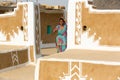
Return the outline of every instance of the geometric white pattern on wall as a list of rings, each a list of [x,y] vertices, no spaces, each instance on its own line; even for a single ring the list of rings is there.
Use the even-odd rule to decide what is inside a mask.
[[[18,55],[17,50],[16,52],[12,53],[14,52],[11,52],[11,59],[12,57],[13,66],[16,65],[20,64],[19,63]]]
[[[76,2],[75,6],[76,5],[75,9],[76,7],[75,12],[75,44],[79,45],[81,43],[81,39],[82,27],[81,28],[82,24],[82,3],[80,2]]]
[[[68,72],[69,71],[66,75],[63,71],[63,75],[65,76],[61,77],[60,75],[59,79],[62,80],[86,80],[87,77],[83,76],[82,75],[82,63],[78,62],[74,62],[76,63],[69,61],[69,63],[68,68],[69,66],[68,70],[69,68]]]
[[[13,42],[23,42],[24,40],[24,32],[19,29],[19,27],[17,27],[17,29],[18,33],[17,33],[12,30],[13,34],[13,36],[9,35],[10,36],[10,40]]]
[[[24,33],[24,39],[25,41],[28,40],[28,6],[29,5],[25,4],[23,6],[23,21]]]
[[[1,30],[0,33],[0,41],[6,41],[6,36]]]

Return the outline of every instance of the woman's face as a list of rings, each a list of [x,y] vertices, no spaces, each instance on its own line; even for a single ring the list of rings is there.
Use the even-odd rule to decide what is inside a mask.
[[[61,25],[63,25],[63,20],[60,20],[59,23]]]

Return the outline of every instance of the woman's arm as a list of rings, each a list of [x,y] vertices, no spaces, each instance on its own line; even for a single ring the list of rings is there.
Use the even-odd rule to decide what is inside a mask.
[[[53,32],[57,31],[57,28],[55,28],[54,27]]]
[[[53,32],[57,31],[58,30],[58,26],[56,26],[53,30]]]

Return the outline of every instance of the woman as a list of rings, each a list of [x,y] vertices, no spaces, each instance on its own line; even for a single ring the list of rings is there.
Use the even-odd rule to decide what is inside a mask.
[[[53,31],[53,32],[58,31],[58,34],[56,38],[56,44],[57,52],[61,52],[65,51],[66,47],[67,47],[66,42],[67,44],[67,26],[63,18],[60,18],[59,21],[59,23]]]

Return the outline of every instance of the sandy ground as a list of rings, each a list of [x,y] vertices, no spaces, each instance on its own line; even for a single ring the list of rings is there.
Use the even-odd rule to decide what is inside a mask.
[[[110,62],[119,62],[120,64],[120,51],[107,51],[93,50],[88,50],[74,49],[70,49],[72,50],[68,50],[66,51],[61,53],[55,54],[49,56],[43,57],[46,59],[52,59],[50,58],[55,59],[65,59],[80,60],[95,61],[99,61]]]
[[[27,66],[22,67],[11,70],[3,72],[0,73],[0,80],[34,80],[35,66],[31,65],[27,65]]]
[[[47,56],[52,55],[56,53],[57,53],[57,52],[56,48],[44,48],[46,49],[41,49],[41,52],[43,56]]]

